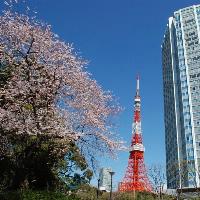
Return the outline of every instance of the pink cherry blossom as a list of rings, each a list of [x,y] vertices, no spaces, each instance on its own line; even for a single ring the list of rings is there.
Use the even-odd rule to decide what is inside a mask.
[[[0,66],[6,67],[10,69],[11,73],[5,85],[0,88],[0,129],[5,130],[6,133],[32,135],[38,136],[43,134],[47,138],[54,138],[59,141],[62,147],[56,151],[66,153],[69,141],[75,141],[79,146],[82,154],[93,157],[97,153],[102,155],[108,153],[112,155],[123,146],[123,142],[121,142],[113,131],[111,120],[112,116],[118,113],[120,109],[109,92],[105,92],[97,83],[85,69],[87,62],[77,56],[74,51],[73,46],[62,41],[51,31],[51,26],[32,20],[27,16],[7,11],[0,18]]]

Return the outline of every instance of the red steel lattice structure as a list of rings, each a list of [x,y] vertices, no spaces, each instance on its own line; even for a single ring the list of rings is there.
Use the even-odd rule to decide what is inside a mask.
[[[130,152],[128,163],[128,165],[123,181],[119,183],[119,186],[118,190],[121,191],[145,191],[150,192],[152,191],[152,187],[147,176],[147,174],[144,161],[144,152],[145,150],[142,142],[141,123],[140,107],[141,105],[140,101],[139,88],[139,77],[137,77],[137,82],[136,93],[134,101],[134,114],[132,130],[132,138]]]

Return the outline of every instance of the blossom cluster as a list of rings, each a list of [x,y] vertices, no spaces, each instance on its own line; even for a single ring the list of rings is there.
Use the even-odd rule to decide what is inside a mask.
[[[112,153],[121,147],[122,143],[116,138],[112,132],[112,128],[109,122],[111,117],[117,113],[120,109],[109,92],[104,92],[98,84],[85,69],[86,62],[75,54],[72,45],[62,42],[51,30],[51,26],[45,24],[31,19],[27,16],[7,11],[0,18],[0,70],[8,69],[9,74],[5,84],[1,85],[0,90],[0,128],[2,136],[6,137],[10,134],[21,135],[31,135],[38,136],[43,135],[47,138],[56,138],[65,148],[59,150],[65,152],[69,141],[76,141],[80,147],[83,154],[95,152],[107,152]]]

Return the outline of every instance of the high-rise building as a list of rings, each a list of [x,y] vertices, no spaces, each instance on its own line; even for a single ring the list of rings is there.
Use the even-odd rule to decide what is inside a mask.
[[[112,169],[110,168],[102,168],[100,169],[99,178],[99,188],[100,190],[109,191],[111,190],[111,176],[110,172],[112,172]]]
[[[168,188],[200,187],[200,5],[196,5],[188,7],[175,11],[173,17],[170,17],[167,26],[162,46],[162,57],[163,79],[164,103],[165,138],[166,148],[166,162],[167,184]]]

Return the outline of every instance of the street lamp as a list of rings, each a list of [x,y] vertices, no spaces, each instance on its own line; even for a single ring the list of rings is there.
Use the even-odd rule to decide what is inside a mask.
[[[111,183],[110,196],[110,200],[112,200],[112,178],[115,173],[116,172],[111,171],[109,172],[111,176]]]
[[[96,180],[98,181],[98,185],[97,194],[97,199],[99,199],[99,191],[100,179]]]

